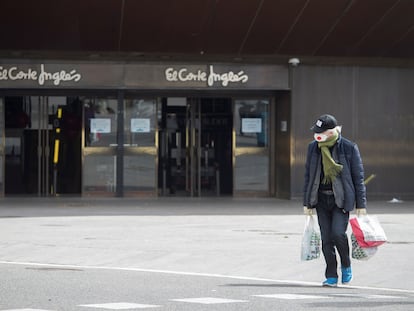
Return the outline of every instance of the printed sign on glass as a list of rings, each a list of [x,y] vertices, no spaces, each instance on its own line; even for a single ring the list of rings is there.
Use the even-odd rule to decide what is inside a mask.
[[[111,119],[95,118],[90,120],[91,122],[90,126],[91,128],[91,133],[110,133],[111,131]]]
[[[149,133],[150,131],[150,119],[146,118],[132,118],[131,121],[131,132],[134,133]]]
[[[245,133],[261,133],[262,131],[262,119],[260,118],[242,118],[242,132]]]

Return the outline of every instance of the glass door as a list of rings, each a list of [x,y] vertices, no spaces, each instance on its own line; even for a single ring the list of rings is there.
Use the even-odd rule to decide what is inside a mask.
[[[83,157],[83,194],[97,196],[115,196],[117,188],[117,144],[118,128],[117,121],[118,101],[116,97],[86,97],[82,99],[84,120]]]
[[[156,196],[156,181],[157,171],[156,166],[158,139],[158,118],[158,100],[154,98],[146,98],[133,97],[125,99],[124,105],[125,122],[124,127],[124,163],[123,167],[124,171],[123,175],[124,181],[124,196]]]
[[[182,196],[187,196],[191,194],[191,169],[190,140],[191,126],[189,118],[190,116],[189,106],[185,97],[178,98],[162,98],[161,103],[161,108],[159,122],[159,137],[158,160],[158,182],[159,194],[163,196],[169,196],[173,195]]]
[[[49,196],[72,193],[80,193],[80,148],[81,112],[77,100],[67,97],[33,96],[13,96],[4,98],[5,134],[4,154],[5,158],[5,195],[26,195]]]
[[[5,118],[6,122],[5,127],[5,195],[28,195],[47,196],[53,192],[50,182],[51,178],[50,151],[49,139],[50,135],[48,120],[48,98],[43,96],[17,96],[13,97],[5,97]]]
[[[208,165],[207,163],[209,159],[208,155],[204,157],[206,165],[202,165],[202,156],[203,152],[201,142],[202,131],[201,124],[202,120],[200,99],[196,98],[190,98],[187,100],[186,130],[186,148],[189,152],[186,152],[186,186],[187,190],[191,196],[201,196],[202,180],[206,185],[208,182]]]
[[[160,132],[159,164],[159,185],[162,195],[212,196],[231,195],[233,183],[232,162],[232,112],[231,99],[225,98],[167,98],[163,104]]]
[[[267,99],[244,99],[244,100],[234,100],[234,181],[234,193],[240,195],[269,195],[269,169],[270,165],[269,154],[269,121],[270,101]]]

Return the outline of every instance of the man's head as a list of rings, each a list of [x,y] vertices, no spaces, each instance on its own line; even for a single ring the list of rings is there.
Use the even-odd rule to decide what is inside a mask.
[[[335,135],[340,132],[337,121],[334,116],[327,114],[325,114],[320,116],[312,127],[311,129],[314,133],[314,139],[319,142],[323,142],[327,140],[331,137]]]
[[[320,116],[312,127],[311,130],[315,133],[322,133],[330,129],[332,129],[336,128],[338,124],[337,121],[334,116],[327,114],[325,114]]]

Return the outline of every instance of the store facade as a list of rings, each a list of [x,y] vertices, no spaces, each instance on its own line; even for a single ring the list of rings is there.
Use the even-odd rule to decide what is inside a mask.
[[[0,63],[0,133],[2,137],[0,147],[0,196],[54,196],[63,195],[86,196],[193,196],[263,196],[290,197],[290,103],[289,67],[282,65],[163,63],[92,62],[52,62],[4,60]]]

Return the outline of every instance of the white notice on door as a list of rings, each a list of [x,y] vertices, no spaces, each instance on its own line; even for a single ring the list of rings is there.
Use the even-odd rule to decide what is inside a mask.
[[[111,119],[95,118],[90,120],[91,122],[90,126],[91,128],[91,133],[110,133],[111,131]]]
[[[262,131],[262,119],[260,118],[242,118],[242,132],[245,133],[261,133]]]
[[[132,118],[131,121],[131,132],[134,133],[149,133],[150,131],[150,119],[146,118]]]

